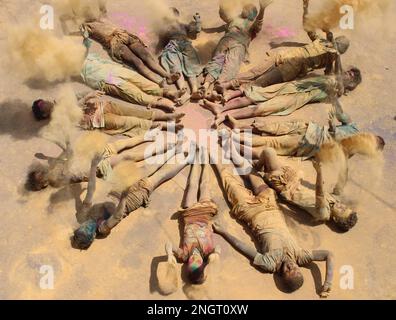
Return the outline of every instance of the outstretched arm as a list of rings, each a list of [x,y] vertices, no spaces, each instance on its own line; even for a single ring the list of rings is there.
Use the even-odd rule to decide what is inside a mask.
[[[214,221],[213,226],[214,232],[220,235],[236,249],[250,260],[253,261],[258,253],[254,247],[247,245],[229,233],[225,229],[219,222],[220,221]]]
[[[86,196],[83,202],[84,206],[92,206],[93,198],[96,188],[96,177],[97,167],[100,162],[102,159],[102,155],[96,155],[92,161],[91,160],[91,165],[89,174],[88,187]]]
[[[324,182],[321,162],[314,160],[312,162],[317,174],[316,185],[316,208],[317,216],[316,218],[321,221],[326,221],[330,219],[330,214],[329,209],[327,205],[327,202],[324,189]]]
[[[331,290],[333,278],[334,262],[334,257],[332,253],[332,252],[325,250],[316,250],[312,251],[313,261],[326,261],[326,272],[325,281],[322,290],[320,294],[321,297],[324,298],[328,297]]]
[[[270,5],[273,1],[274,0],[260,0],[260,10],[257,16],[255,21],[250,30],[252,37],[252,38],[256,37],[258,33],[262,30],[263,25],[263,21],[266,7]]]
[[[221,33],[226,31],[227,29],[227,24],[223,24],[225,25],[222,25],[218,27],[207,28],[203,27],[202,30],[204,32],[209,34],[214,33]]]
[[[310,30],[307,30],[306,26],[307,22],[307,17],[309,13],[309,0],[303,0],[303,11],[304,9],[303,16],[303,23],[304,29],[311,40],[312,41],[314,41],[318,39],[319,38],[318,34],[314,31]]]

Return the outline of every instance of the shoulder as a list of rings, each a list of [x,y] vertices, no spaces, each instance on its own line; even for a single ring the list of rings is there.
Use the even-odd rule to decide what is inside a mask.
[[[308,264],[312,262],[313,261],[313,257],[312,252],[309,251],[304,249],[301,249],[297,252],[296,257],[296,261],[299,266],[303,266]]]
[[[278,264],[282,261],[282,256],[283,258],[282,252],[278,251],[272,251],[264,254],[258,253],[257,254],[254,259],[253,264],[261,269],[265,272],[271,273],[275,273],[277,269]]]

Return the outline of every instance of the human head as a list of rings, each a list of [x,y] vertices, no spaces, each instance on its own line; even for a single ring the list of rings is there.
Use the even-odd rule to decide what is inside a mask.
[[[350,45],[350,42],[348,38],[344,36],[340,36],[335,38],[335,42],[337,46],[337,49],[340,54],[344,54],[348,49]]]
[[[27,179],[26,186],[28,190],[35,191],[39,191],[48,187],[49,183],[49,167],[40,163],[41,164],[35,164],[30,168]]]
[[[280,274],[282,278],[283,283],[287,292],[293,292],[297,290],[303,285],[304,279],[299,267],[296,263],[290,259],[288,259],[282,263],[280,270]]]
[[[54,106],[54,102],[48,101],[41,99],[35,100],[32,106],[32,109],[34,116],[38,121],[48,119],[50,116],[53,110]]]
[[[202,284],[205,280],[205,274],[204,272],[205,264],[202,256],[198,250],[194,249],[192,254],[189,257],[187,264],[187,274],[190,281],[194,284]]]
[[[91,219],[81,224],[81,225],[78,229],[74,231],[74,235],[72,239],[74,247],[83,250],[85,250],[89,248],[93,242],[96,236],[96,234],[97,224],[95,220]]]
[[[340,202],[336,202],[333,206],[331,210],[331,217],[333,221],[337,227],[341,231],[346,232],[348,231],[355,226],[358,220],[357,213],[342,203]]]
[[[247,19],[251,21],[253,21],[256,17],[258,13],[256,6],[252,4],[246,4],[243,8],[241,16],[242,18]]]
[[[361,72],[358,68],[354,67],[351,67],[350,69],[344,72],[343,77],[344,86],[346,91],[353,91],[362,81],[362,77]]]

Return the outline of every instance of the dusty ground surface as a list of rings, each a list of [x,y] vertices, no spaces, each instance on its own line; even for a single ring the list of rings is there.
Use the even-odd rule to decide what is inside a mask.
[[[31,102],[38,97],[51,97],[58,87],[42,88],[22,81],[23,75],[12,73],[5,60],[0,61],[0,145],[4,155],[0,160],[0,199],[2,206],[0,230],[0,299],[39,299],[174,299],[197,298],[224,299],[318,299],[316,292],[324,278],[325,267],[323,263],[303,270],[305,281],[303,288],[292,294],[285,294],[277,288],[272,275],[262,274],[250,265],[248,261],[216,235],[216,239],[222,248],[220,272],[200,290],[183,285],[174,295],[163,297],[158,293],[155,277],[156,264],[164,259],[164,245],[168,240],[179,243],[178,222],[170,218],[180,205],[188,173],[187,169],[155,192],[149,208],[135,211],[107,239],[96,241],[88,251],[79,251],[71,248],[69,238],[77,224],[75,214],[75,199],[79,194],[79,188],[49,189],[39,193],[27,194],[22,191],[26,172],[36,152],[55,156],[59,150],[37,136],[40,125],[34,122],[30,113]],[[346,234],[335,233],[326,225],[312,225],[308,216],[284,208],[288,224],[301,245],[308,249],[328,249],[333,251],[336,258],[334,285],[330,299],[395,299],[396,279],[394,235],[396,231],[395,201],[396,155],[395,107],[396,87],[394,77],[395,30],[379,26],[377,22],[367,22],[358,30],[346,32],[352,39],[352,45],[344,60],[344,65],[353,64],[362,68],[364,82],[356,91],[342,99],[345,109],[363,130],[372,130],[384,137],[387,143],[382,167],[373,167],[373,162],[358,158],[351,159],[351,177],[344,197],[359,211],[359,221],[355,228]],[[276,0],[267,13],[263,31],[251,47],[252,61],[258,61],[270,41],[291,41],[304,42],[308,40],[301,27],[301,1]],[[0,1],[0,52],[4,51],[7,35],[2,27],[9,23],[20,23],[38,13],[39,2],[30,0]],[[217,25],[221,22],[217,15],[216,0],[193,1],[169,0],[168,3],[179,7],[183,13],[192,14],[199,11],[206,25]],[[251,240],[241,226],[229,217],[229,210],[213,175],[212,192],[231,231],[246,241]],[[185,121],[187,127],[204,127],[210,114],[194,104],[183,107],[190,112]],[[324,123],[328,114],[323,105],[313,105],[297,112],[292,118],[315,119]],[[53,290],[41,290],[39,284],[41,275],[39,271],[41,265],[53,265],[55,272],[55,286]],[[116,0],[109,4],[109,13],[124,13],[137,17],[136,1]],[[352,266],[354,273],[354,290],[342,290],[340,268],[345,265]],[[284,159],[304,171],[306,181],[313,183],[313,171],[310,164]],[[204,36],[198,43],[203,59],[209,55],[208,46],[203,45],[209,38],[214,44],[219,37],[215,36]],[[389,12],[391,20],[396,18],[394,3]],[[99,191],[97,198],[104,196]]]

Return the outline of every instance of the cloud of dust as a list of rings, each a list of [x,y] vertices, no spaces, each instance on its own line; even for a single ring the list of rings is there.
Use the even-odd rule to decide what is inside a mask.
[[[179,273],[177,266],[176,261],[168,262],[162,262],[158,264],[157,273],[158,286],[160,291],[163,295],[168,295],[176,292],[179,286]]]
[[[102,14],[101,10],[105,9],[107,0],[53,0],[52,4],[55,8],[56,12],[60,15],[66,15],[84,19],[85,20],[90,20],[90,21],[98,19]]]
[[[73,89],[69,86],[63,86],[59,92],[49,124],[42,129],[39,134],[43,138],[53,142],[58,143],[66,147],[66,141],[71,141],[72,139],[78,131],[77,126],[81,120],[83,115],[82,110],[79,106]]]
[[[70,38],[62,37],[58,37],[51,31],[41,29],[36,25],[29,24],[25,25],[14,25],[8,28],[8,52],[10,61],[9,65],[13,72],[18,71],[28,79],[33,78],[50,82],[67,80],[72,76],[79,75],[85,58],[85,48],[82,43],[78,43]]]
[[[73,173],[82,172],[86,172],[89,170],[91,162],[94,157],[99,154],[103,154],[105,148],[109,138],[107,135],[98,131],[89,131],[81,134],[73,143],[73,158],[71,163],[71,167],[70,171]]]
[[[240,15],[242,11],[243,6],[249,4],[253,4],[257,5],[257,1],[249,0],[221,0],[220,3],[220,16],[225,20],[231,20]]]
[[[213,53],[218,43],[218,41],[213,40],[213,36],[205,33],[201,33],[197,40],[193,40],[193,44],[198,53],[198,55],[202,64],[204,65],[210,61],[212,57],[212,53]]]
[[[140,179],[146,176],[147,170],[145,170],[145,167],[137,163],[130,161],[124,161],[116,166],[113,170],[113,172],[108,182],[111,187],[111,190],[118,194],[121,193]]]
[[[310,11],[305,24],[304,27],[307,31],[313,31],[317,29],[330,30],[338,27],[343,14],[340,13],[340,8],[345,5],[349,5],[354,8],[355,18],[355,22],[361,22],[365,23],[366,21],[376,17],[381,18],[388,8],[390,1],[388,0],[324,0],[317,1],[311,1],[309,11]]]

